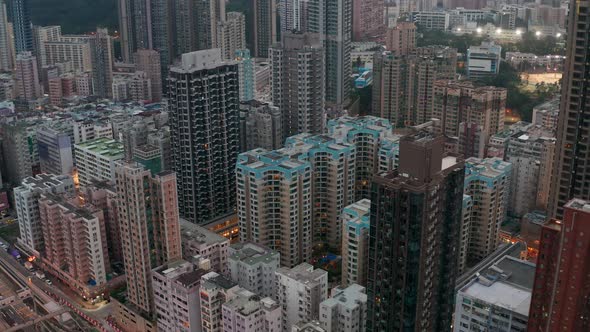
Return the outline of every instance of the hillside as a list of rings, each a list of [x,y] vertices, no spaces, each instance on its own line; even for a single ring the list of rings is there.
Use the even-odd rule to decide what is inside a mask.
[[[104,26],[115,29],[118,23],[116,6],[117,0],[30,0],[31,6],[32,21],[36,25],[61,25],[64,32],[73,34],[91,31],[96,29],[96,26]]]

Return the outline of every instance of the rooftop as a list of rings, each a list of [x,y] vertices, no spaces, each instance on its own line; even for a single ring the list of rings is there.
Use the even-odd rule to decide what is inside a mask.
[[[296,266],[291,269],[284,267],[278,269],[276,273],[287,277],[295,281],[306,284],[318,284],[323,280],[327,281],[327,272],[321,269],[316,269],[311,265],[307,263],[303,263]]]
[[[280,259],[280,254],[277,252],[261,246],[251,243],[237,243],[232,245],[230,249],[232,253],[230,254],[229,259],[243,262],[249,265],[252,265],[260,263],[269,263],[275,261],[278,263]]]
[[[512,166],[509,162],[506,162],[499,158],[490,158],[482,159],[473,157],[469,158],[465,161],[466,169],[465,167],[466,175],[466,184],[468,184],[468,181],[475,178],[497,179],[498,178],[510,174]]]
[[[229,242],[227,241],[229,240],[203,227],[196,224],[190,222],[184,219],[180,218],[179,221],[181,230],[181,234],[183,238],[187,238],[191,240],[191,241],[195,241],[200,243],[209,245],[217,243]]]
[[[534,279],[535,268],[535,264],[509,256],[504,256],[493,265],[486,270],[482,272],[474,279],[459,291],[463,294],[487,303],[504,308],[524,316],[528,316]]]
[[[579,199],[576,198],[571,200],[567,203],[565,205],[566,208],[569,208],[586,212],[586,213],[590,213],[590,202],[585,200]]]
[[[337,287],[332,290],[332,297],[329,298],[321,303],[322,306],[329,306],[327,307],[340,306],[352,310],[359,306],[360,303],[366,303],[367,299],[366,288],[357,284],[352,284],[344,289]]]
[[[37,189],[47,189],[64,184],[64,182],[72,182],[73,181],[71,177],[67,175],[58,175],[48,174],[43,173],[35,176],[28,177],[22,180],[22,186],[32,190]]]
[[[75,145],[76,148],[82,149],[102,156],[107,157],[112,160],[118,160],[123,159],[124,155],[124,145],[121,143],[115,140],[107,138],[99,138],[97,139],[91,140]]]

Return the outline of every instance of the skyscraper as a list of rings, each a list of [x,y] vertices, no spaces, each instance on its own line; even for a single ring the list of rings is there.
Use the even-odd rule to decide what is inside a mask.
[[[444,137],[420,131],[403,138],[400,143],[400,167],[392,172],[380,174],[374,178],[372,199],[368,271],[368,300],[367,331],[442,331],[450,329],[451,322],[462,218],[464,167],[462,160],[454,156],[444,154]]]
[[[251,57],[249,49],[241,49],[235,51],[234,60],[238,62],[239,74],[240,97],[240,101],[250,101],[255,99],[256,79],[255,63],[255,59]]]
[[[283,35],[281,43],[277,43],[270,49],[271,77],[271,97],[273,104],[281,110],[283,117],[283,134],[285,138],[301,133],[307,133],[318,134],[323,132],[325,125],[325,88],[326,80],[324,75],[325,63],[324,50],[317,36],[313,34],[287,33]]]
[[[305,31],[318,34],[322,41],[324,48],[325,60],[326,102],[337,109],[345,106],[349,99],[352,86],[350,78],[352,74],[351,49],[352,27],[352,0],[320,0],[316,1],[310,1],[306,11],[309,16],[307,20]]]
[[[137,70],[146,73],[151,82],[151,90],[152,100],[157,102],[162,100],[162,79],[161,56],[157,51],[153,50],[142,49],[137,51],[134,62]]]
[[[399,22],[395,27],[387,29],[386,38],[386,49],[396,55],[407,55],[411,54],[416,47],[416,25],[411,22]]]
[[[119,26],[122,56],[124,61],[131,62],[133,58],[133,54],[139,49],[153,49],[152,28],[152,21],[151,0],[118,0],[119,20]]]
[[[138,311],[149,316],[154,314],[154,298],[152,292],[152,285],[151,270],[155,267],[181,258],[180,228],[178,217],[176,174],[169,172],[161,173],[152,177],[150,171],[137,164],[131,164],[119,163],[116,168],[117,200],[117,207],[122,243],[122,249],[127,279],[127,294],[129,302]]]
[[[277,42],[277,8],[276,1],[272,0],[253,0],[253,19],[251,31],[253,52],[253,57],[269,58],[268,49]]]
[[[588,279],[589,260],[587,254],[590,250],[590,202],[579,199],[574,199],[563,205],[563,221],[553,219],[545,223],[541,232],[539,252],[528,323],[528,331],[534,332],[549,331],[562,331],[566,332],[585,331],[590,330],[590,305],[588,301],[590,297],[590,290]]]
[[[246,48],[246,19],[244,14],[237,12],[228,12],[226,20],[217,24],[217,43],[216,48],[220,48],[222,52],[222,58],[228,60],[234,59],[237,50],[241,50]]]
[[[7,9],[6,4],[4,0],[0,0],[0,71],[12,71],[14,67],[10,50],[12,49],[11,42],[12,44],[12,38],[9,32]]]
[[[352,0],[352,31],[353,35],[352,37],[354,41],[362,41],[379,39],[384,32],[384,15],[385,5],[383,0]]]
[[[589,125],[585,119],[585,114],[590,106],[589,93],[584,73],[589,69],[587,58],[590,54],[590,49],[586,48],[587,38],[578,38],[578,36],[587,34],[590,18],[587,14],[590,10],[590,2],[571,1],[569,10],[567,51],[562,90],[561,104],[556,139],[557,137],[552,189],[551,187],[549,215],[559,218],[563,215],[563,205],[573,198],[590,199],[590,177],[586,176],[590,170],[590,155],[589,142],[587,133]]]
[[[12,18],[15,40],[15,49],[17,54],[27,51],[34,52],[33,33],[29,3],[29,0],[15,0],[12,4],[12,9],[13,13]]]
[[[93,72],[92,70],[93,91],[94,95],[105,98],[112,97],[112,84],[113,76],[112,72],[113,58],[112,38],[108,35],[108,30],[106,29],[99,28],[94,36],[90,39],[92,62]]]
[[[152,20],[152,42],[154,50],[158,51],[160,58],[160,64],[162,68],[162,77],[167,73],[168,66],[172,63],[175,58],[176,53],[174,52],[175,34],[173,21],[174,17],[174,10],[169,0],[151,0]]]
[[[239,149],[239,97],[238,68],[237,63],[222,61],[220,49],[213,49],[184,54],[180,65],[171,68],[168,81],[168,103],[170,118],[172,153],[174,157],[173,168],[177,173],[179,186],[179,203],[181,214],[194,223],[205,223],[215,218],[234,211],[235,205],[235,166]]]

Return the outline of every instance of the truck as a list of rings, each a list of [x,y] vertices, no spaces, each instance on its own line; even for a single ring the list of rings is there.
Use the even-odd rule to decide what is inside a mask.
[[[43,280],[46,277],[43,271],[38,270],[38,271],[35,272],[35,275],[39,278]]]

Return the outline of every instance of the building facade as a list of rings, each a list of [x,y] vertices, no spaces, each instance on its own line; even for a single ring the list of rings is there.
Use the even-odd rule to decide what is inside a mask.
[[[271,71],[271,102],[281,110],[283,119],[283,139],[301,133],[319,134],[323,132],[325,125],[326,78],[324,73],[325,67],[325,53],[320,40],[315,35],[296,33],[284,33],[281,42],[272,46],[269,51]]]
[[[74,155],[80,183],[84,185],[88,184],[93,180],[104,180],[113,181],[115,177],[116,162],[121,161],[124,157],[124,149],[121,143],[112,139],[104,138],[97,139],[74,145]]]
[[[271,104],[253,100],[249,101],[240,103],[240,151],[244,152],[258,148],[270,150],[275,150],[281,148],[284,142],[283,131],[282,113],[279,108]]]
[[[457,271],[460,240],[459,236],[462,219],[461,209],[463,198],[464,165],[461,159],[444,153],[444,137],[419,131],[403,138],[400,143],[400,166],[395,171],[378,175],[373,181],[368,271],[368,297],[367,331],[400,330],[440,331],[451,327],[454,287]]]
[[[573,199],[564,206],[564,216],[563,221],[553,219],[545,223],[541,232],[541,238],[528,324],[528,331],[548,331],[552,330],[567,331],[583,331],[589,329],[589,323],[587,319],[588,303],[580,299],[588,299],[589,291],[586,278],[588,261],[579,254],[588,251],[590,244],[590,207],[587,200]]]
[[[282,323],[284,331],[289,331],[293,325],[303,321],[308,321],[319,318],[320,308],[320,304],[328,298],[328,275],[326,271],[319,269],[314,269],[310,264],[304,263],[290,269],[285,267],[280,269],[276,272],[277,284],[277,292],[278,302],[282,311]]]
[[[181,65],[171,68],[169,76],[168,105],[170,120],[172,155],[174,156],[173,168],[177,173],[179,184],[179,203],[181,214],[190,221],[201,224],[233,211],[235,207],[235,166],[239,149],[239,97],[238,68],[237,63],[222,61],[220,49],[215,49],[184,54]]]
[[[367,199],[362,200],[350,205],[343,209],[342,250],[342,279],[341,284],[345,286],[353,284],[366,285],[368,257],[370,218],[370,210],[371,202]]]
[[[276,298],[275,273],[280,265],[280,254],[276,251],[271,250],[262,246],[251,243],[239,243],[231,246],[228,262],[231,279],[241,287],[246,289],[262,297],[267,297]]]
[[[357,284],[352,284],[345,288],[335,287],[331,292],[331,297],[320,303],[320,311],[319,320],[322,326],[326,331],[339,332],[348,332],[365,331],[366,327],[367,299],[366,288]]]

